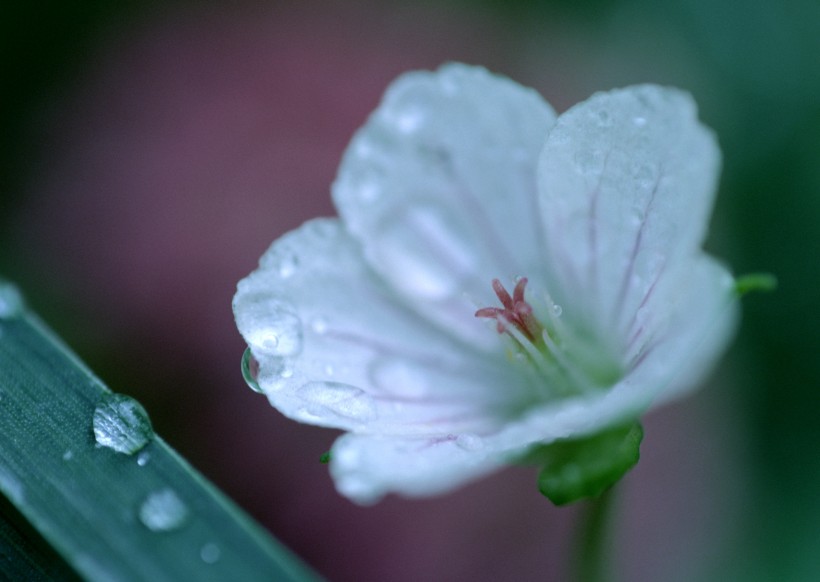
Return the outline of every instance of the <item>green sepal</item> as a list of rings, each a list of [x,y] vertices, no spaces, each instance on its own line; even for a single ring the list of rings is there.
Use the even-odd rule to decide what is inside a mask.
[[[523,459],[524,463],[541,465],[538,481],[539,490],[556,505],[564,505],[583,499],[598,496],[613,485],[639,461],[639,449],[643,434],[642,425],[635,423],[617,427],[589,436],[576,439],[563,439],[531,449]]]

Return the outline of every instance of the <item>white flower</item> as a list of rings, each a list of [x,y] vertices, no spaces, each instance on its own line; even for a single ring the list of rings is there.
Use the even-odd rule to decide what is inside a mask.
[[[237,324],[258,364],[258,384],[278,410],[295,420],[348,431],[333,444],[330,470],[341,493],[360,503],[373,502],[390,491],[413,497],[440,493],[494,470],[533,445],[590,434],[631,419],[696,385],[728,342],[736,315],[732,276],[701,250],[715,190],[720,156],[713,134],[698,122],[693,100],[680,90],[646,85],[599,93],[558,117],[538,93],[476,67],[450,63],[436,72],[412,72],[397,80],[346,151],[332,193],[341,218],[313,220],[275,242],[260,261],[260,267],[240,283],[233,303]]]

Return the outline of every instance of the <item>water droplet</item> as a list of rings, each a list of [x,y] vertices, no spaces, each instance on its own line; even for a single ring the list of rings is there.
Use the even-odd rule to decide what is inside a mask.
[[[242,374],[248,386],[254,391],[258,393],[265,393],[259,385],[257,381],[259,374],[259,367],[258,363],[254,358],[250,349],[247,347],[243,354],[241,365]]]
[[[324,318],[320,317],[315,317],[311,322],[311,328],[313,332],[319,335],[324,334],[327,330],[327,322]]]
[[[563,311],[562,305],[554,304],[552,306],[552,310],[553,314],[555,317],[559,317],[562,315]]]
[[[149,495],[139,508],[139,519],[149,530],[157,532],[162,531],[169,531],[179,527],[187,520],[189,513],[188,508],[173,490],[166,488]]]
[[[280,377],[285,379],[290,378],[293,376],[293,369],[288,367],[283,367],[279,373]]]
[[[208,564],[214,564],[219,560],[221,555],[221,551],[219,547],[214,543],[205,543],[200,550],[200,556],[203,561]]]
[[[149,418],[144,408],[135,400],[125,395],[111,393],[107,393],[102,396],[95,409],[93,417],[93,429],[96,441],[100,445],[130,455],[142,449],[153,437],[153,432]]]
[[[422,110],[415,107],[405,107],[405,108],[395,113],[394,120],[399,131],[406,133],[412,133],[418,130],[422,123],[424,118],[424,114]]]
[[[239,328],[249,345],[253,347],[254,354],[258,357],[265,355],[280,356],[291,356],[300,352],[302,348],[302,322],[290,306],[269,296],[265,291],[255,296],[248,294],[241,298],[241,307],[236,313],[236,321]]]
[[[637,116],[632,119],[633,124],[639,127],[644,127],[647,123],[647,119],[641,116]]]
[[[278,273],[281,278],[286,279],[291,277],[296,272],[299,263],[298,258],[296,255],[289,253],[281,257],[278,266]]]
[[[464,434],[459,434],[455,440],[457,446],[468,451],[476,451],[482,449],[484,445],[483,439],[478,435],[470,433],[462,433]]]
[[[334,417],[345,420],[353,420],[362,422],[371,420],[376,417],[376,406],[373,398],[361,389],[351,385],[337,382],[309,382],[297,390],[297,395],[307,403],[306,411],[320,418]]]
[[[22,313],[24,306],[22,295],[15,285],[4,281],[0,280],[0,319],[10,319],[18,316]]]
[[[146,451],[144,451],[139,454],[137,458],[137,462],[138,466],[143,467],[147,465],[150,460],[150,455],[151,454]]]
[[[69,450],[66,450],[62,456],[63,461],[70,461],[73,457],[73,451]]]

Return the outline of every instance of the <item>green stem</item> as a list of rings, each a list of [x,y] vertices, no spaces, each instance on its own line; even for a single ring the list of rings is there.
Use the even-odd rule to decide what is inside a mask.
[[[612,580],[609,559],[610,541],[609,537],[614,495],[614,487],[610,487],[599,496],[586,502],[576,538],[576,549],[574,565],[574,579],[578,582],[607,582]]]

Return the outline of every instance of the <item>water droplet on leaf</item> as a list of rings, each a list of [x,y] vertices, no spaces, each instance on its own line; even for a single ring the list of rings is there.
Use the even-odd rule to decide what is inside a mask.
[[[69,450],[66,450],[62,456],[63,461],[70,461],[73,457],[73,451]]]
[[[0,280],[0,319],[10,319],[18,316],[23,312],[24,303],[22,295],[15,285],[4,281]]]
[[[214,543],[207,543],[203,545],[200,551],[200,556],[203,561],[208,564],[212,564],[217,562],[220,558],[221,554],[220,548]]]
[[[139,508],[139,519],[150,531],[169,531],[180,527],[188,517],[189,513],[188,508],[173,490],[166,488],[149,495]]]
[[[101,446],[113,449],[118,452],[131,455],[143,448],[153,437],[153,431],[147,412],[137,401],[125,395],[110,393],[105,393],[95,408],[93,419],[93,430],[96,442]]]
[[[146,451],[144,451],[139,454],[137,458],[137,462],[138,466],[142,467],[147,465],[150,460],[150,454]]]

